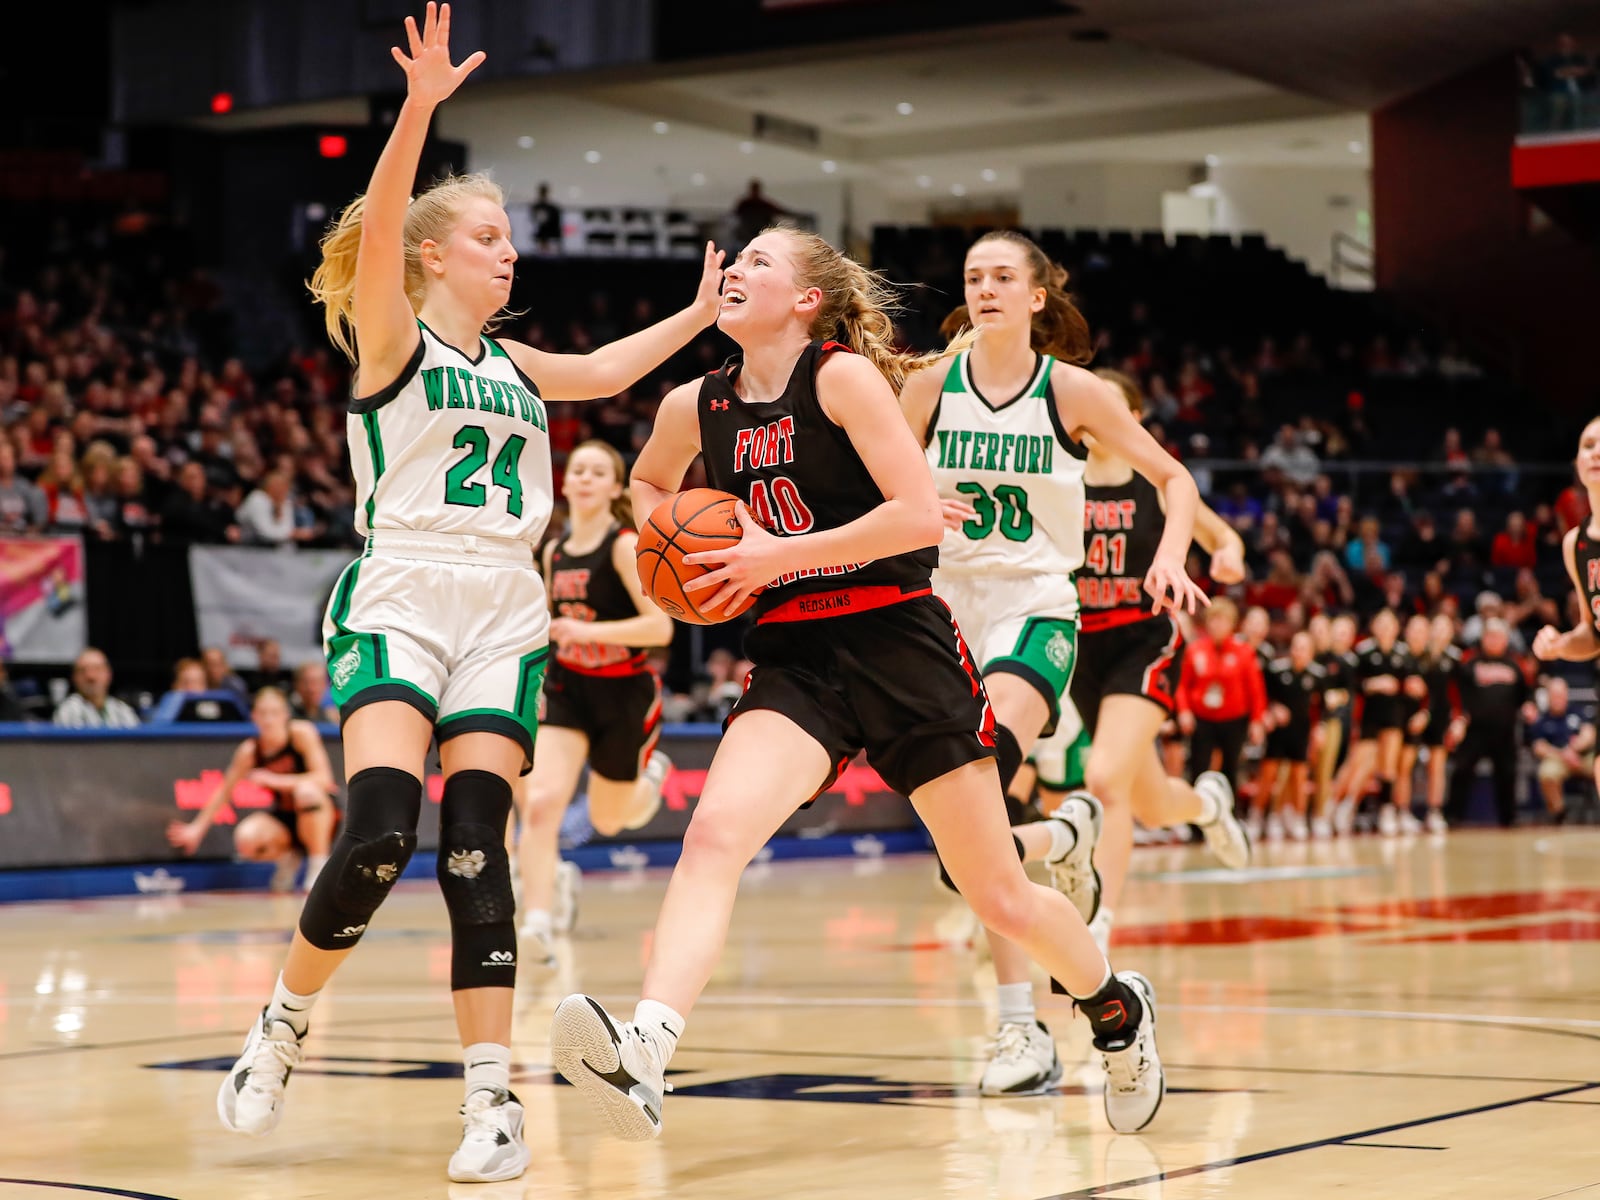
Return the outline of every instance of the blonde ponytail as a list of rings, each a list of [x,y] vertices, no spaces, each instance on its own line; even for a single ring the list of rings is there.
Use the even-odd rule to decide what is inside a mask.
[[[814,339],[837,339],[870,361],[898,393],[909,375],[958,351],[961,345],[923,355],[897,350],[895,328],[890,312],[902,306],[897,288],[880,275],[844,255],[817,234],[782,224],[764,231],[784,233],[796,246],[796,282],[805,288],[817,287],[823,296],[810,332]]]
[[[423,241],[445,242],[458,221],[463,201],[474,197],[488,199],[503,208],[505,201],[503,190],[485,174],[470,174],[443,178],[413,198],[407,208],[402,231],[405,289],[414,313],[421,310],[429,281],[420,258]],[[325,326],[331,341],[354,363],[356,359],[354,296],[357,258],[361,243],[365,196],[358,196],[339,214],[320,243],[322,259],[308,283],[313,298],[324,307]]]

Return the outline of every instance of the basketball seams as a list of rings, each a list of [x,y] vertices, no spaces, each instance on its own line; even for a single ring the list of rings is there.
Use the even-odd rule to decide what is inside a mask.
[[[718,530],[708,532],[694,528],[700,517],[737,503],[737,498],[728,493],[707,488],[690,490],[676,496],[665,516],[672,529],[656,519],[661,511],[652,512],[641,527],[635,556],[642,566],[641,580],[648,595],[659,603],[665,599],[680,615],[677,619],[699,624],[715,624],[729,617],[713,619],[703,613],[687,591],[686,584],[709,573],[713,568],[701,566],[692,568],[697,572],[685,580],[679,568],[690,569],[682,560],[687,555],[736,545],[742,538],[742,529],[729,533],[720,518]],[[668,568],[673,586],[670,594],[659,573],[664,565]],[[686,499],[697,506],[681,517],[678,512]],[[711,499],[690,496],[695,492],[709,493]],[[683,534],[690,534],[690,543],[682,540]],[[649,563],[644,562],[647,555],[655,560]]]

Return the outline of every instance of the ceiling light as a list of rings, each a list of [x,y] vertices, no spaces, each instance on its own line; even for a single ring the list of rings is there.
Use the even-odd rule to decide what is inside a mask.
[[[659,135],[669,134],[670,126],[668,122],[659,120],[653,123],[652,130]]]
[[[696,172],[691,175],[690,180],[692,186],[699,187],[706,185],[706,176],[700,172]]]
[[[1355,140],[1351,140],[1347,146],[1350,153],[1354,154],[1358,154],[1362,153],[1364,149],[1364,145],[1361,141]]]
[[[933,181],[930,175],[920,175],[916,177],[916,182],[918,187],[924,189],[931,187]]]
[[[1205,157],[1205,165],[1213,167],[1219,165],[1221,160],[1219,156],[1215,154],[1207,154]]]
[[[985,182],[992,183],[996,181],[997,177],[997,173],[994,169],[986,168],[980,172],[980,178]]]
[[[536,145],[536,140],[533,136],[524,135],[517,138],[517,143],[518,147],[524,150],[532,149]]]
[[[956,183],[951,186],[950,191],[953,196],[961,197],[965,195],[967,190],[964,184]]]
[[[908,101],[901,101],[896,106],[896,112],[902,116],[909,116],[913,114],[914,110],[914,105]]]
[[[597,164],[602,160],[602,156],[599,151],[591,149],[585,152],[584,157],[586,162],[590,164]]]
[[[823,160],[820,165],[823,172],[830,174],[835,173],[838,168],[838,164],[833,160]]]
[[[743,154],[752,154],[755,148],[754,143],[750,141],[741,141],[738,145],[739,152]]]

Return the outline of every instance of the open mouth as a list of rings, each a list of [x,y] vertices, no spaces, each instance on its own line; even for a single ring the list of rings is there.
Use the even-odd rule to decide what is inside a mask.
[[[721,307],[726,308],[741,305],[746,302],[747,297],[742,291],[736,288],[727,288],[723,293]]]

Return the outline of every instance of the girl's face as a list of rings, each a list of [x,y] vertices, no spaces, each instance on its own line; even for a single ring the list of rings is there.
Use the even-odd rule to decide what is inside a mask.
[[[1225,612],[1209,612],[1205,619],[1205,627],[1209,636],[1216,641],[1222,641],[1232,635],[1236,627],[1236,618]]]
[[[1405,629],[1405,638],[1407,647],[1414,654],[1422,654],[1427,650],[1430,636],[1430,622],[1426,617],[1418,615],[1411,618],[1407,621]]]
[[[1398,620],[1392,613],[1385,610],[1374,617],[1371,627],[1374,638],[1382,645],[1387,646],[1392,645],[1399,635],[1399,625]]]
[[[286,702],[280,697],[268,694],[257,698],[252,709],[252,718],[260,731],[271,734],[282,734],[287,728],[289,721],[289,709]]]
[[[1430,630],[1431,645],[1437,650],[1441,650],[1451,645],[1455,634],[1455,626],[1452,619],[1442,614],[1432,619]]]
[[[1291,663],[1298,670],[1302,670],[1310,664],[1314,656],[1315,646],[1311,635],[1304,630],[1293,635],[1290,645]]]
[[[1335,651],[1342,653],[1346,652],[1352,648],[1356,637],[1357,627],[1354,621],[1347,617],[1341,617],[1334,620],[1332,626],[1332,641]]]
[[[468,197],[464,202],[456,224],[443,244],[424,243],[423,258],[435,286],[444,288],[472,313],[481,313],[485,321],[509,302],[517,252],[511,242],[509,220],[503,208],[486,197]]]
[[[964,273],[964,299],[973,328],[980,330],[1031,330],[1032,315],[1044,307],[1047,292],[1033,280],[1023,247],[1007,239],[993,238],[980,241],[967,252]]]
[[[796,241],[782,231],[767,231],[749,242],[725,271],[717,327],[738,341],[755,333],[780,331],[792,318],[814,316],[822,295],[819,288],[802,288],[798,281],[798,259]]]
[[[608,454],[593,447],[576,449],[569,457],[563,481],[562,493],[572,509],[592,512],[607,508],[622,495],[623,483],[617,476],[614,463]]]
[[[1586,425],[1581,435],[1576,462],[1577,473],[1581,483],[1587,488],[1600,487],[1600,418],[1596,418]]]

